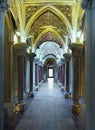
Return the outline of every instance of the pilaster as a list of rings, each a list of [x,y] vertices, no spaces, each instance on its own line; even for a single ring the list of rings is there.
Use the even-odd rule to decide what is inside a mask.
[[[78,114],[80,113],[80,109],[79,98],[79,91],[81,86],[80,85],[80,59],[83,48],[83,45],[81,44],[73,43],[70,45],[69,46],[72,51],[72,55],[73,67],[73,99],[72,112]]]

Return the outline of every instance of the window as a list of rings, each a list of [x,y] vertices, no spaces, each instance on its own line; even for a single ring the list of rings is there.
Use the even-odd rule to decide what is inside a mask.
[[[53,68],[49,68],[49,77],[53,77]]]

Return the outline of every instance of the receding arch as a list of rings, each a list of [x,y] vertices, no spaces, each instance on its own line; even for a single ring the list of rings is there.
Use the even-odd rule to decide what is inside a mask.
[[[52,33],[60,40],[61,44],[62,44],[63,43],[64,45],[64,40],[63,39],[60,35],[55,29],[51,28],[46,28],[46,29],[41,32],[43,33],[40,33],[40,34],[35,41],[35,45],[38,46],[38,42],[40,41],[41,37],[43,37],[46,33],[51,32]],[[61,46],[62,46],[62,45],[61,45]]]
[[[46,60],[50,58],[51,58],[55,60],[56,62],[57,57],[56,59],[56,55],[52,54],[48,54],[46,55],[42,58]]]
[[[50,11],[53,13],[62,20],[62,22],[66,24],[67,29],[70,33],[71,35],[71,32],[72,28],[70,23],[64,14],[61,13],[61,11],[59,11],[56,7],[48,5],[43,7],[35,13],[30,19],[26,26],[25,32],[26,30],[27,34],[30,30],[30,28],[35,21],[36,21],[39,16],[40,16],[45,12],[49,10]]]

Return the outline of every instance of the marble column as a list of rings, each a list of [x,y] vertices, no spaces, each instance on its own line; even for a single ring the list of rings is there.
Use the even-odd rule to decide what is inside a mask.
[[[86,109],[86,130],[95,130],[95,0],[83,0],[83,8],[85,8],[85,13],[86,29],[86,57],[87,71],[86,76],[87,74],[86,85],[86,90],[87,88],[86,97],[86,106],[87,104]]]
[[[71,98],[70,90],[69,85],[70,76],[69,75],[69,64],[71,56],[71,54],[67,53],[66,52],[63,56],[65,57],[65,66],[66,72],[65,70],[66,74],[66,78],[64,79],[66,79],[65,83],[66,87],[66,91],[65,98]]]
[[[73,67],[73,99],[72,112],[78,114],[80,113],[80,107],[79,100],[79,96],[80,86],[81,88],[80,83],[80,60],[83,47],[83,45],[81,44],[73,43],[69,46],[72,51],[72,55]]]
[[[33,65],[34,57],[37,55],[34,53],[29,53],[27,56],[29,57],[30,65],[30,84],[29,97],[32,97],[30,98],[34,97],[34,93],[33,82]]]
[[[24,107],[23,94],[25,86],[24,71],[25,67],[24,64],[25,66],[24,62],[25,64],[24,60],[26,53],[27,49],[27,45],[24,43],[18,43],[20,44],[16,44],[14,45],[14,49],[17,59],[17,79],[18,83],[17,94],[18,101],[16,105],[15,103],[15,111],[19,111],[17,112],[22,111],[24,110]]]

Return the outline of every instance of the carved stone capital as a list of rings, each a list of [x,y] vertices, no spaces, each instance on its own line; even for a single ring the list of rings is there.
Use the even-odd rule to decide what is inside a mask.
[[[27,53],[27,57],[28,57],[30,61],[33,61],[35,56],[37,55],[34,53],[29,53],[28,55]]]
[[[82,51],[83,51],[84,45],[82,44],[73,43],[69,45],[69,47],[72,51],[72,55],[81,55]]]
[[[21,44],[16,44],[13,46],[14,48],[15,53],[18,55],[26,55],[27,51],[27,45],[24,43],[19,43]]]
[[[64,59],[69,61],[72,55],[69,53],[64,53],[63,56],[66,58]]]

